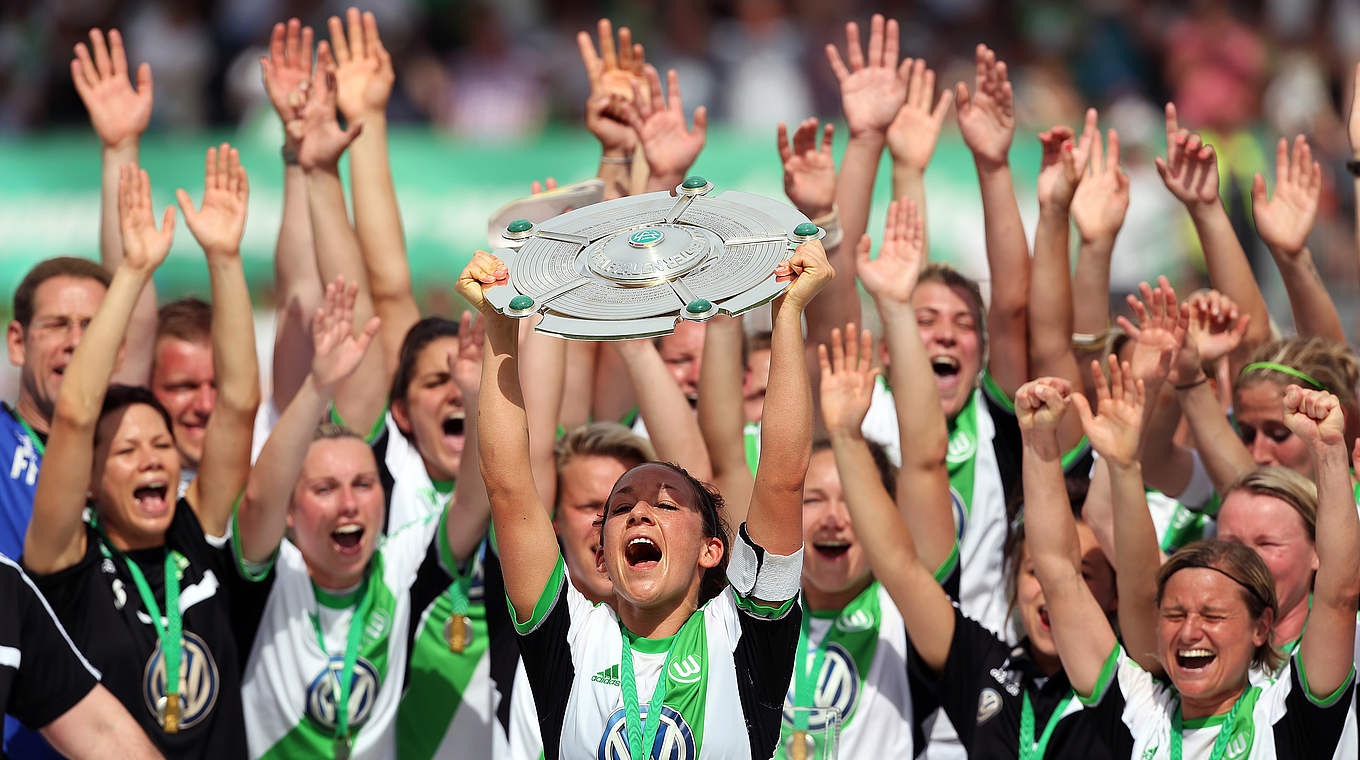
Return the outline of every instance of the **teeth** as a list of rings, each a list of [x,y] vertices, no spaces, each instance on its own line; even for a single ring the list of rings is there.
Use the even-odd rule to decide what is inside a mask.
[[[629,542],[629,546],[640,544],[643,544],[651,546],[655,546],[654,542],[644,537],[638,537]]]
[[[466,412],[459,411],[457,412],[452,412],[445,416],[444,421],[465,420]]]
[[[1187,649],[1178,651],[1178,656],[1185,657],[1207,657],[1215,655],[1212,651],[1205,649]]]
[[[849,547],[850,543],[846,541],[822,541],[814,544],[819,547],[834,548],[842,548]]]
[[[355,524],[351,524],[336,529],[334,533],[345,535],[354,533],[358,533],[362,531],[362,526]]]
[[[951,368],[954,369],[958,368],[959,364],[958,360],[948,356],[938,356],[931,359],[932,365]]]

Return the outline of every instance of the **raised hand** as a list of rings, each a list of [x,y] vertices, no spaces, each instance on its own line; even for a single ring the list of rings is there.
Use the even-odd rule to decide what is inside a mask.
[[[1015,129],[1015,118],[1012,86],[1008,79],[1006,63],[998,60],[994,52],[986,46],[979,44],[976,50],[976,72],[974,90],[971,94],[966,84],[961,82],[956,85],[956,112],[961,132],[965,142],[974,155],[975,161],[984,166],[998,166],[1006,164]]]
[[[909,303],[926,258],[924,247],[924,221],[914,201],[904,198],[890,204],[886,217],[883,241],[876,259],[870,259],[870,237],[863,235],[856,251],[858,277],[871,297],[876,300],[905,304]]]
[[[299,137],[298,158],[300,165],[307,170],[318,168],[336,168],[340,156],[358,135],[362,128],[362,121],[350,121],[346,129],[340,128],[336,114],[336,100],[335,61],[328,43],[324,40],[318,44],[317,65],[314,70],[307,103],[304,108]]]
[[[817,143],[818,118],[808,118],[797,127],[790,143],[784,122],[778,124],[777,145],[784,170],[784,186],[786,194],[795,207],[806,216],[816,219],[830,213],[835,202],[836,184],[835,160],[832,151],[834,126],[828,122],[823,129],[819,147]]]
[[[705,106],[695,108],[693,130],[687,125],[677,74],[673,68],[667,72],[667,97],[663,99],[659,76],[655,68],[647,64],[646,71],[650,94],[644,93],[641,87],[634,82],[634,103],[622,106],[627,119],[641,142],[652,176],[667,181],[674,178],[677,185],[705,145],[707,121]]]
[[[1165,184],[1175,197],[1188,207],[1217,204],[1219,200],[1219,177],[1215,152],[1212,146],[1204,143],[1199,135],[1192,134],[1180,127],[1174,103],[1168,103],[1166,107],[1166,134],[1168,149],[1166,158],[1158,157],[1153,162]]]
[[[1284,421],[1292,432],[1314,449],[1326,446],[1345,446],[1345,421],[1341,404],[1337,397],[1326,391],[1305,389],[1292,384],[1285,388],[1283,399]]]
[[[1137,460],[1145,405],[1145,386],[1143,381],[1134,377],[1128,362],[1121,364],[1113,353],[1108,359],[1109,381],[1104,380],[1098,361],[1091,361],[1091,374],[1095,381],[1097,396],[1097,408],[1094,413],[1088,400],[1080,394],[1075,394],[1072,399],[1082,423],[1083,430],[1090,444],[1101,457],[1121,466],[1129,466]]]
[[[800,244],[789,259],[776,266],[775,274],[780,281],[792,281],[782,297],[783,304],[793,306],[801,310],[835,277],[835,271],[828,261],[825,251],[820,241],[812,240]]]
[[[630,28],[619,27],[617,50],[610,20],[603,18],[598,21],[599,53],[588,32],[580,31],[577,35],[578,48],[591,85],[591,99],[601,95],[613,95],[630,102],[634,97],[634,83],[646,87],[644,78],[645,54],[643,46],[632,42]]]
[[[355,371],[380,327],[379,317],[372,317],[357,336],[353,332],[353,313],[358,291],[358,283],[347,283],[341,276],[326,286],[323,305],[313,315],[311,327],[313,344],[312,377],[321,395],[331,397],[341,383]]]
[[[1069,207],[1078,186],[1087,170],[1092,144],[1098,137],[1098,131],[1095,127],[1096,109],[1087,109],[1086,124],[1081,136],[1078,140],[1070,128],[1062,125],[1056,126],[1038,136],[1042,146],[1041,163],[1037,184],[1037,192],[1041,205],[1046,204],[1065,209]]]
[[[465,408],[470,407],[470,397],[475,397],[480,388],[485,337],[485,319],[471,311],[464,311],[460,318],[458,337],[458,346],[456,352],[449,352],[448,361],[451,376],[463,393]]]
[[[507,318],[497,312],[485,297],[485,291],[494,286],[506,284],[508,280],[508,268],[499,258],[485,251],[478,250],[461,273],[455,286],[458,293],[476,309],[490,319],[502,319]]]
[[[1027,440],[1037,435],[1056,436],[1059,423],[1070,402],[1071,387],[1067,380],[1054,377],[1043,377],[1031,381],[1021,386],[1016,395],[1015,406],[1018,423],[1023,437]]]
[[[368,116],[382,115],[385,111],[395,77],[390,55],[384,47],[379,36],[375,17],[372,12],[361,13],[351,6],[346,13],[347,35],[339,17],[330,17],[328,24],[335,61],[336,103],[349,122]]]
[[[908,86],[905,101],[886,130],[887,143],[894,161],[918,172],[924,172],[933,154],[943,121],[954,98],[953,92],[947,89],[934,101],[936,75],[932,69],[927,68],[924,60],[908,58],[903,61],[902,70],[908,73]]]
[[[1117,317],[1117,322],[1135,343],[1130,363],[1132,378],[1145,383],[1157,382],[1167,377],[1189,327],[1189,308],[1178,304],[1174,290],[1165,276],[1158,278],[1158,288],[1152,289],[1146,281],[1140,284],[1141,299],[1129,294],[1127,301],[1140,323],[1136,326],[1123,316]]]
[[[547,191],[557,190],[558,184],[554,177],[548,177],[542,182],[534,179],[531,183],[531,195],[537,195]]]
[[[883,134],[892,123],[907,96],[909,76],[905,61],[900,69],[898,65],[899,29],[897,20],[884,21],[882,14],[874,14],[871,23],[867,61],[860,43],[858,25],[853,22],[846,23],[846,48],[849,65],[845,63],[836,47],[830,43],[826,47],[826,54],[832,70],[840,85],[844,113],[852,138],[870,134]]]
[[[138,139],[148,126],[153,104],[153,85],[150,65],[144,62],[137,68],[137,82],[135,91],[129,78],[125,51],[120,32],[114,28],[109,31],[107,47],[100,29],[90,29],[90,47],[78,42],[74,48],[75,56],[70,65],[73,82],[87,110],[96,133],[106,147],[117,147]]]
[[[1129,204],[1129,177],[1120,168],[1119,138],[1115,129],[1109,129],[1108,134],[1108,150],[1103,150],[1099,133],[1094,134],[1087,173],[1078,186],[1071,202],[1071,214],[1083,241],[1112,240],[1122,226]]]
[[[295,143],[302,130],[302,113],[308,99],[308,93],[311,83],[313,63],[313,29],[309,26],[304,27],[296,17],[285,23],[274,24],[269,47],[269,55],[260,57],[262,79],[267,95],[283,123],[290,142]]]
[[[149,178],[147,172],[132,165],[125,165],[120,168],[118,195],[118,207],[124,254],[123,265],[140,272],[150,273],[164,261],[173,240],[175,213],[173,206],[166,206],[161,227],[157,230],[151,206]]]
[[[1187,338],[1194,346],[1199,362],[1212,363],[1234,351],[1241,343],[1250,320],[1250,314],[1240,312],[1236,304],[1227,296],[1215,290],[1207,290],[1194,293],[1189,300],[1190,314]]]
[[[249,188],[247,174],[241,165],[238,150],[223,142],[220,147],[209,148],[206,154],[204,192],[201,208],[195,210],[190,195],[183,188],[176,190],[176,197],[189,229],[208,255],[238,255],[246,217]]]
[[[822,416],[830,434],[847,433],[854,435],[858,433],[869,408],[878,371],[872,366],[873,352],[873,340],[870,332],[865,330],[856,338],[856,326],[852,323],[846,325],[843,341],[841,328],[832,328],[829,356],[827,344],[818,345],[818,357],[821,370],[820,394]]]
[[[1282,137],[1277,144],[1277,170],[1274,196],[1267,201],[1265,180],[1258,172],[1254,178],[1252,191],[1253,213],[1258,233],[1269,248],[1276,252],[1291,255],[1302,252],[1316,216],[1322,183],[1320,164],[1312,159],[1311,150],[1305,137],[1299,134],[1294,140],[1292,161],[1290,156],[1288,141]]]

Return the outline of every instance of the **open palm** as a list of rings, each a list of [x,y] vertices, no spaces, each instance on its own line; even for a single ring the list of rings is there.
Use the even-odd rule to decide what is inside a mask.
[[[883,133],[893,121],[906,99],[908,88],[908,74],[898,69],[898,23],[894,20],[885,21],[881,13],[872,16],[867,61],[860,43],[858,26],[854,22],[846,23],[846,39],[847,65],[834,45],[827,45],[826,52],[831,67],[840,85],[844,114],[852,137],[868,133]]]
[[[189,193],[182,189],[177,191],[177,198],[187,226],[205,251],[211,253],[238,254],[246,217],[248,194],[248,179],[239,159],[239,151],[224,142],[220,147],[208,149],[207,153],[204,192],[202,206],[195,211]]]
[[[79,42],[75,47],[76,58],[70,64],[73,82],[87,110],[96,133],[105,146],[115,146],[140,136],[148,126],[153,104],[153,83],[149,64],[143,62],[137,69],[137,86],[135,90],[129,78],[126,56],[121,35],[117,29],[110,30],[107,45],[99,29],[91,29],[89,47]]]
[[[869,259],[870,240],[867,235],[862,237],[857,252],[857,274],[866,291],[876,300],[904,304],[909,303],[925,260],[924,241],[924,223],[913,200],[905,198],[890,204],[886,217],[883,241],[876,259]]]
[[[357,368],[379,328],[379,318],[374,316],[358,335],[353,334],[353,312],[358,290],[358,283],[347,284],[342,276],[326,286],[323,306],[316,311],[312,320],[313,349],[312,374],[313,380],[324,394],[329,395]]]
[[[1277,145],[1277,171],[1275,194],[1267,200],[1265,182],[1260,174],[1255,175],[1252,189],[1253,213],[1258,233],[1266,244],[1277,251],[1296,253],[1303,249],[1316,217],[1321,191],[1321,169],[1319,163],[1313,160],[1305,136],[1300,135],[1295,139],[1292,161],[1288,151],[1288,141],[1281,137]]]
[[[1120,464],[1127,464],[1135,460],[1139,447],[1145,400],[1144,384],[1133,377],[1128,363],[1121,364],[1113,354],[1109,360],[1109,383],[1104,381],[1098,361],[1092,361],[1092,376],[1096,379],[1097,409],[1093,411],[1087,399],[1079,394],[1073,399],[1080,417],[1084,432],[1091,445],[1100,456]]]
[[[857,335],[856,326],[852,323],[846,325],[844,335],[839,328],[832,328],[830,349],[824,344],[818,346],[818,357],[821,370],[820,394],[823,419],[829,431],[838,432],[858,431],[870,406],[877,370],[872,367],[873,343],[871,333],[866,330]]]

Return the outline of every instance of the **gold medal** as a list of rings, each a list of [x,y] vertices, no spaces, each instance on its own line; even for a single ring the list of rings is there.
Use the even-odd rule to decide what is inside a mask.
[[[807,731],[795,730],[790,740],[788,756],[790,760],[808,760],[815,757],[815,740]]]
[[[334,760],[349,760],[351,753],[351,743],[348,737],[336,737],[333,743],[333,754]]]
[[[470,638],[466,616],[460,613],[455,613],[449,617],[445,630],[446,638],[451,652],[458,654],[464,653]]]
[[[168,734],[178,733],[180,718],[180,702],[178,693],[171,693],[161,698],[158,705],[164,732]]]

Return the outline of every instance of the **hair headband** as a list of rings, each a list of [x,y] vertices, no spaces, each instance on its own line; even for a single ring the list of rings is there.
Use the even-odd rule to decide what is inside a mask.
[[[1304,381],[1318,390],[1330,392],[1327,386],[1305,373],[1283,364],[1267,361],[1249,363],[1243,367],[1239,373],[1239,380],[1253,370],[1268,370],[1282,373]]]
[[[1207,564],[1195,564],[1182,567],[1180,570],[1196,568],[1208,569],[1220,573],[1240,586],[1260,602],[1264,607],[1276,610],[1277,607],[1268,602],[1258,591],[1230,573],[1218,567]]]

